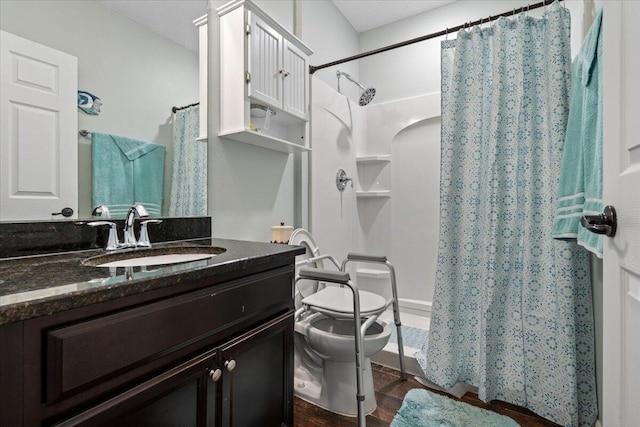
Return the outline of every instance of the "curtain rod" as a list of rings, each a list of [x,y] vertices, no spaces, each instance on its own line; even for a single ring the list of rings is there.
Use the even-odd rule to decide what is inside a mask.
[[[177,106],[172,107],[172,112],[175,113],[180,110],[182,110],[191,107],[198,106],[199,104],[199,102],[195,102],[197,103],[194,103],[180,107],[175,107]]]
[[[534,9],[550,5],[556,1],[560,2],[564,0],[544,0],[541,2],[517,8],[497,15],[491,15],[487,18],[482,19],[460,25],[437,32],[415,38],[380,48],[327,63],[317,66],[309,65],[309,73],[312,74],[319,70],[366,57],[427,40],[438,37],[444,36],[450,33],[454,33],[464,28],[468,28],[485,23],[493,21],[501,17],[506,17]]]

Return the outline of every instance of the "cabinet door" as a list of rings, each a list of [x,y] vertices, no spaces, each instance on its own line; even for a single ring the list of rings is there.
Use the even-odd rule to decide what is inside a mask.
[[[226,345],[221,348],[222,388],[222,427],[251,427],[255,426],[270,427],[293,426],[293,313],[290,312],[273,320],[262,327],[253,330]]]
[[[307,119],[307,111],[308,101],[307,97],[308,77],[308,57],[299,49],[295,45],[284,39],[284,56],[283,93],[284,99],[283,110],[289,113],[305,120]]]
[[[79,414],[56,424],[55,427],[87,426],[109,426],[128,427],[151,426],[215,427],[217,383],[210,374],[216,369],[216,352],[212,350],[190,360],[118,395]]]
[[[282,108],[282,75],[283,71],[282,56],[282,36],[271,27],[252,13],[248,11],[250,26],[248,49],[248,68],[250,75],[248,86],[248,95],[252,98],[277,108]]]

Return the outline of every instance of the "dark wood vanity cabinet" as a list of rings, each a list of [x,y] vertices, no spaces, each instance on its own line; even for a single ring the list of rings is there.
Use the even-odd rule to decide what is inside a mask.
[[[17,342],[16,324],[11,325],[11,334],[0,333],[0,342],[6,343],[13,338],[17,356],[23,355],[22,374],[11,377],[14,384],[4,384],[0,390],[4,410],[11,420],[22,420],[20,426],[185,426],[212,427],[293,426],[293,308],[292,295],[293,265],[288,265],[212,286],[205,284],[195,290],[145,302],[136,297],[130,306],[122,301],[105,303],[26,321],[22,327],[23,343]],[[12,396],[8,388],[13,385],[23,397]],[[15,401],[22,408],[12,408],[9,401]]]
[[[250,426],[279,427],[292,424],[292,377],[288,372],[292,369],[293,357],[290,346],[293,329],[293,313],[286,313],[259,327],[254,329],[223,345],[206,352],[108,400],[68,419],[55,424],[56,427],[95,426],[133,427],[148,426],[214,427]]]

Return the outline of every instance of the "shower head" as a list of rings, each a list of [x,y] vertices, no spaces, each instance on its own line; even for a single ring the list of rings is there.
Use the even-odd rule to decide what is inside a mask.
[[[362,93],[359,99],[359,104],[360,106],[364,106],[370,103],[374,97],[376,93],[376,89],[371,87],[366,89],[362,92]]]
[[[340,93],[340,77],[343,76],[353,83],[360,87],[362,91],[358,102],[360,106],[364,106],[370,103],[374,97],[376,93],[375,88],[369,87],[371,88],[366,88],[359,83],[354,79],[346,72],[340,72],[339,69],[336,73],[338,80],[338,90]]]

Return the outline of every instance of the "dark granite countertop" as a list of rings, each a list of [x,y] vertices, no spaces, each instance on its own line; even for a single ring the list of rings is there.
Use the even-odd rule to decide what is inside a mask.
[[[244,269],[258,265],[282,261],[303,253],[304,249],[299,247],[266,243],[207,238],[154,245],[154,248],[198,245],[225,248],[225,252],[208,259],[177,264],[147,267],[95,267],[82,264],[85,259],[107,253],[103,250],[88,250],[56,254],[0,259],[0,325],[37,317],[152,290],[171,286],[188,281]]]

